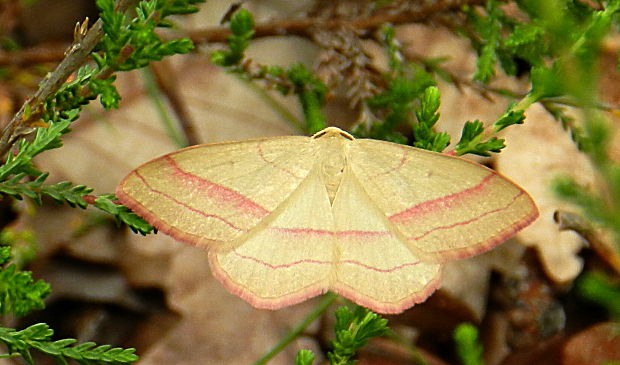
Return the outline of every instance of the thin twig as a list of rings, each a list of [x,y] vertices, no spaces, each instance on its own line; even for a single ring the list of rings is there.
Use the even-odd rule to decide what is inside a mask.
[[[256,25],[255,38],[276,35],[308,35],[311,31],[311,27],[319,27],[325,29],[334,29],[344,25],[370,31],[387,22],[399,24],[417,21],[424,19],[430,14],[445,10],[453,10],[464,4],[473,5],[484,3],[482,0],[451,0],[436,2],[432,8],[428,7],[423,9],[396,14],[383,14],[372,17],[354,20],[348,19],[328,19],[316,17],[280,20]],[[37,46],[27,49],[8,52],[0,52],[0,66],[7,65],[27,65],[45,62],[58,62],[65,57],[65,50],[68,46],[53,45],[55,46]],[[225,42],[230,33],[228,27],[220,26],[206,29],[186,32],[187,36],[195,42]],[[170,40],[165,36],[161,35],[163,39]]]
[[[465,5],[473,5],[482,4],[486,0],[441,0],[432,2],[418,9],[395,13],[386,13],[363,18],[349,19],[327,19],[320,17],[313,17],[278,20],[272,22],[255,25],[255,38],[279,35],[293,35],[308,36],[314,28],[329,29],[335,29],[343,26],[369,32],[374,30],[386,23],[398,24],[416,22],[427,18],[431,15],[443,11],[454,11]],[[186,36],[196,43],[215,42],[225,42],[230,34],[229,28],[224,26],[185,32]]]
[[[571,230],[582,236],[585,240],[589,242],[591,247],[597,253],[601,259],[607,263],[616,273],[620,273],[620,257],[614,249],[613,244],[610,244],[611,240],[604,240],[605,232],[594,226],[579,214],[565,211],[556,211],[553,217],[556,223],[558,223],[560,230]]]
[[[275,346],[266,354],[260,359],[253,364],[255,365],[264,365],[281,351],[296,338],[315,320],[323,314],[331,304],[338,296],[335,293],[329,292],[324,297],[311,313],[300,323],[285,335],[276,346]]]
[[[20,50],[8,51],[4,51],[0,52],[0,66],[14,65],[17,66],[25,66],[50,62],[58,62],[65,57],[65,52],[71,45],[66,43],[61,45],[57,44],[51,45],[40,45]]]
[[[39,88],[31,98],[26,101],[8,124],[3,128],[0,140],[0,156],[4,156],[10,148],[16,131],[25,120],[25,114],[28,109],[32,113],[36,113],[41,107],[43,102],[57,91],[70,75],[80,67],[93,49],[103,36],[102,21],[98,20],[88,32],[82,41],[70,47],[69,51],[66,56],[57,67],[55,71],[48,74],[41,83]]]
[[[172,141],[178,148],[183,148],[189,144],[170,115],[162,99],[163,94],[158,86],[152,71],[152,68],[147,67],[140,70],[144,81],[146,91],[160,117],[160,120],[163,125],[165,130]]]
[[[160,62],[151,64],[150,68],[159,89],[166,97],[172,110],[176,116],[185,139],[188,145],[195,145],[200,143],[199,137],[187,106],[186,101],[181,94],[176,80],[173,80],[173,71],[165,60]]]
[[[85,62],[94,48],[104,36],[101,18],[90,28],[84,37],[71,46],[66,53],[65,57],[56,68],[55,70],[46,76],[33,96],[26,101],[8,124],[2,130],[0,138],[0,156],[4,156],[11,147],[17,136],[19,129],[23,123],[28,122],[26,115],[27,110],[31,115],[37,115],[45,101],[56,92],[69,77],[73,73]],[[117,7],[118,11],[123,11],[130,7],[137,0],[119,0]]]

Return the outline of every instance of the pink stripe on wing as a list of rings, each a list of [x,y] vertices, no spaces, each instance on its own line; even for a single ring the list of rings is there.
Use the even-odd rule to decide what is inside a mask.
[[[403,154],[398,165],[391,168],[386,171],[383,171],[374,175],[371,176],[367,179],[371,180],[377,177],[378,176],[387,175],[402,168],[402,167],[405,163],[408,157],[408,151],[405,149],[402,150]]]
[[[213,218],[218,220],[224,223],[233,229],[239,231],[245,232],[247,230],[236,226],[227,220],[219,216],[211,214],[206,213],[202,211],[196,209],[180,201],[168,194],[152,187],[139,172],[136,170],[132,172],[142,181],[142,182],[150,191],[162,196],[180,206],[193,212],[208,218]]]
[[[288,268],[299,264],[306,263],[318,264],[322,265],[329,264],[333,263],[330,261],[325,261],[309,259],[304,259],[284,264],[275,265],[259,259],[254,257],[241,254],[234,250],[234,254],[239,257],[246,260],[252,261],[275,270],[276,269]]]
[[[296,235],[326,235],[340,237],[369,237],[378,236],[391,235],[391,233],[387,231],[365,231],[357,230],[337,231],[333,231],[321,229],[303,228],[270,227],[268,229],[287,234]]]
[[[414,266],[419,265],[420,261],[406,263],[386,269],[382,269],[364,264],[360,262],[353,260],[343,260],[338,263],[343,263],[350,264],[363,267],[370,270],[385,273],[390,273],[410,266]]]
[[[323,265],[328,264],[332,264],[332,261],[326,261],[310,259],[305,259],[299,260],[284,264],[275,265],[251,256],[243,255],[235,251],[234,250],[235,255],[245,260],[252,261],[256,263],[270,268],[274,270],[281,269],[289,268],[301,264],[306,263]],[[370,270],[379,272],[388,273],[396,271],[410,266],[414,266],[420,263],[419,261],[407,263],[392,267],[391,268],[383,269],[367,265],[355,260],[345,260],[338,262],[340,263],[349,264],[362,267]]]
[[[418,236],[412,237],[407,238],[408,241],[415,240],[419,240],[435,231],[444,230],[449,229],[454,227],[467,225],[480,219],[486,216],[491,214],[498,213],[507,209],[513,204],[515,203],[518,198],[525,193],[521,191],[515,196],[514,196],[510,203],[503,207],[488,211],[478,216],[468,220],[459,222],[453,224],[442,226],[435,227],[429,230]]]
[[[264,141],[260,141],[257,145],[257,151],[259,155],[260,158],[266,163],[274,167],[275,168],[285,172],[291,176],[299,180],[303,178],[301,177],[296,175],[295,173],[284,167],[276,165],[273,161],[269,161],[265,156],[262,147],[262,142]]]
[[[185,185],[197,185],[200,189],[200,191],[205,193],[210,198],[226,203],[232,203],[234,207],[239,209],[248,214],[258,218],[262,218],[269,214],[270,211],[235,191],[231,189],[195,175],[181,169],[176,162],[169,156],[165,156],[164,158],[168,165],[174,169],[173,175],[180,178]]]
[[[435,199],[424,202],[393,215],[388,218],[392,222],[400,224],[406,223],[417,216],[442,210],[451,208],[456,203],[470,195],[483,191],[492,179],[498,176],[494,173],[490,173],[476,185],[472,187],[459,192]]]

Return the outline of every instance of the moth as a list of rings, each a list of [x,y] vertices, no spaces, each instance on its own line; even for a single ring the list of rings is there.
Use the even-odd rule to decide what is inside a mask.
[[[159,230],[181,241],[208,250],[209,263],[214,276],[230,291],[258,308],[275,309],[294,304],[329,291],[333,291],[361,305],[380,313],[398,313],[426,299],[439,285],[442,266],[449,261],[474,256],[495,247],[538,218],[538,211],[531,197],[517,185],[490,169],[464,159],[379,140],[357,139],[336,127],[329,127],[311,136],[289,136],[193,146],[162,156],[135,169],[122,180],[116,191],[119,200]]]

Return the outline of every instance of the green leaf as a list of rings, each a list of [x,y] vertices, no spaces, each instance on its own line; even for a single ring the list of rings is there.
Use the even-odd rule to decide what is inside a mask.
[[[40,176],[42,173],[36,169],[32,163],[32,159],[37,155],[47,150],[57,148],[62,146],[61,135],[67,132],[70,122],[69,120],[62,120],[58,122],[50,124],[47,128],[41,127],[38,128],[34,139],[31,143],[22,138],[17,155],[8,154],[7,159],[4,165],[0,166],[0,181],[5,180],[11,175],[23,173],[32,176]]]
[[[51,185],[45,185],[41,187],[41,193],[49,196],[59,203],[67,203],[69,206],[74,207],[86,208],[88,204],[83,197],[91,193],[93,189],[83,185],[72,186],[72,182],[64,181],[66,182],[61,182]]]
[[[525,119],[525,115],[523,110],[510,110],[500,117],[494,124],[495,131],[498,132],[509,126],[517,124],[523,124]]]
[[[436,84],[432,76],[421,68],[415,65],[411,65],[408,69],[401,74],[389,81],[388,87],[386,90],[367,101],[368,105],[375,109],[383,108],[395,110],[411,109],[411,103],[424,92],[427,88]]]
[[[425,90],[422,96],[420,108],[416,111],[416,115],[420,123],[425,124],[432,126],[438,121],[439,117],[438,111],[440,104],[440,96],[439,89],[435,86],[428,86]]]
[[[94,206],[114,216],[118,221],[126,224],[134,232],[145,235],[154,231],[154,228],[143,219],[124,206],[115,202],[117,200],[115,196],[111,194],[106,195],[101,195],[96,198]]]
[[[103,21],[104,36],[98,48],[101,53],[94,57],[100,69],[108,67],[116,71],[126,71],[144,67],[152,61],[160,60],[164,57],[176,54],[184,54],[194,49],[193,43],[187,38],[164,42],[154,30],[158,27],[168,27],[173,24],[164,19],[168,15],[193,13],[198,9],[193,4],[204,1],[184,0],[163,0],[141,1],[136,8],[137,17],[130,20],[123,14],[115,11],[108,1],[100,0],[96,3],[101,11],[101,17]],[[107,87],[107,97],[101,100],[108,105],[113,105],[114,92]]]
[[[41,115],[41,119],[48,123],[56,123],[65,120],[72,122],[76,120],[82,107],[98,96],[90,92],[86,92],[85,88],[96,74],[97,70],[90,66],[86,65],[79,69],[75,79],[62,85],[57,92],[46,100],[44,104],[44,109]]]
[[[484,130],[483,122],[476,120],[472,122],[468,120],[464,125],[462,132],[461,139],[457,145],[456,149],[463,148],[472,141],[476,139],[477,137],[481,135]]]
[[[460,140],[455,149],[457,155],[462,155],[470,153],[482,156],[489,156],[491,152],[498,152],[505,147],[504,140],[494,137],[490,138],[485,141],[480,141],[484,131],[484,127],[481,121],[476,120],[472,122],[469,121],[465,123]]]
[[[33,310],[42,309],[45,307],[43,300],[50,292],[50,288],[48,284],[40,280],[33,281],[31,272],[18,270],[15,264],[11,264],[6,267],[0,268],[0,315],[12,314],[16,316],[22,316],[28,314]]]
[[[12,196],[17,199],[21,199],[23,195],[34,200],[38,205],[42,204],[41,195],[46,195],[51,197],[58,203],[66,203],[72,207],[76,207],[86,208],[88,203],[82,198],[92,192],[93,189],[82,185],[72,186],[71,182],[61,182],[51,185],[42,185],[49,173],[42,173],[33,181],[23,180],[28,176],[24,173],[20,173],[5,181],[0,181],[0,193]]]
[[[490,43],[483,46],[483,47],[477,60],[477,70],[474,76],[474,80],[480,81],[484,83],[488,82],[495,73],[494,68],[495,63],[497,62],[496,45]]]
[[[254,22],[252,14],[245,9],[241,9],[231,17],[230,28],[232,34],[228,38],[228,50],[218,51],[214,52],[211,56],[211,61],[215,64],[224,67],[229,67],[236,66],[243,60],[245,51],[254,35]]]
[[[538,96],[538,98],[543,98],[555,97],[563,94],[565,90],[565,86],[560,76],[558,68],[554,67],[539,66],[532,69],[531,74],[532,91],[530,93]]]
[[[484,365],[485,363],[482,359],[483,347],[478,341],[478,331],[476,327],[468,323],[461,323],[455,330],[453,335],[456,346],[457,353],[462,365]]]
[[[231,18],[230,25],[230,29],[233,34],[237,36],[248,36],[252,33],[253,35],[254,22],[253,15],[247,10],[242,8]]]
[[[510,53],[512,57],[518,57],[527,60],[531,66],[542,66],[544,62],[543,56],[548,54],[547,44],[544,38],[544,29],[537,24],[523,23],[516,26],[512,33],[504,40],[503,45]],[[509,73],[513,75],[516,73]]]
[[[60,363],[67,364],[66,358],[72,359],[82,364],[89,365],[112,364],[131,364],[137,361],[138,357],[135,353],[135,349],[131,348],[126,349],[118,348],[112,348],[108,345],[104,345],[95,347],[95,343],[90,342],[74,345],[77,341],[73,339],[64,339],[52,342],[53,330],[43,323],[38,323],[20,331],[16,331],[12,329],[0,327],[0,341],[6,345],[9,351],[9,355],[20,354],[28,363],[32,364],[32,358],[30,354],[30,349],[35,349],[49,355],[54,356]]]
[[[303,350],[299,350],[296,356],[295,361],[295,365],[312,365],[313,361],[314,361],[315,357],[314,353],[310,350],[302,349]]]
[[[113,76],[105,80],[94,79],[89,83],[89,87],[92,92],[100,96],[100,101],[103,107],[107,110],[116,109],[118,108],[121,97],[117,90],[113,84],[116,78],[117,77]]]
[[[385,24],[381,29],[382,40],[385,46],[386,51],[389,61],[389,68],[394,71],[398,72],[400,70],[403,63],[403,58],[401,54],[400,46],[396,40],[394,27],[390,24]]]
[[[578,293],[583,297],[605,308],[609,313],[613,320],[620,321],[620,286],[609,277],[599,272],[586,272],[578,279],[576,285]]]
[[[441,152],[447,147],[450,142],[450,136],[446,133],[438,133],[434,131],[433,127],[439,119],[439,115],[438,111],[440,104],[440,97],[438,88],[434,86],[428,86],[425,90],[420,100],[421,104],[416,112],[417,122],[412,127],[414,139],[413,146],[437,152]]]
[[[358,130],[354,132],[359,136],[386,140],[398,143],[406,143],[407,139],[395,129],[402,125],[414,125],[412,118],[414,109],[418,101],[422,104],[419,116],[424,122],[434,124],[436,120],[435,113],[430,111],[435,108],[435,104],[439,103],[438,94],[434,89],[426,90],[430,87],[436,85],[433,76],[417,65],[406,65],[410,67],[402,67],[395,75],[391,75],[387,89],[366,101],[367,105],[378,113],[386,114],[384,121],[374,122],[369,131]],[[426,146],[433,137],[429,134],[430,126],[426,124],[420,127],[419,138],[423,140],[422,144]],[[428,92],[426,102],[419,100]]]
[[[334,328],[336,338],[332,343],[333,350],[328,353],[328,358],[332,364],[343,365],[351,365],[356,362],[351,359],[360,348],[366,345],[369,339],[385,335],[388,331],[387,320],[372,312],[365,308],[357,306],[354,312],[346,307],[341,307],[336,310],[336,322]]]
[[[326,120],[320,108],[324,103],[327,90],[325,84],[311,72],[301,63],[296,63],[289,67],[285,74],[294,87],[294,91],[298,98],[302,107],[307,131],[309,134],[313,134],[325,128],[326,126]]]
[[[0,265],[4,265],[5,264],[10,260],[11,256],[11,247],[9,246],[0,246]]]
[[[488,0],[485,7],[486,16],[479,15],[473,10],[467,12],[470,22],[472,22],[481,39],[481,45],[479,48],[479,56],[477,60],[477,69],[474,75],[474,79],[484,83],[488,82],[495,72],[493,67],[497,61],[497,50],[500,45],[500,41],[502,26],[501,20],[503,13],[495,0]]]

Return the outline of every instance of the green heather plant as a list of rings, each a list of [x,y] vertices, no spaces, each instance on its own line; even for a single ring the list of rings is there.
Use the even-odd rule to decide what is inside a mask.
[[[25,196],[41,205],[43,196],[47,196],[59,203],[65,203],[72,207],[86,208],[90,204],[106,212],[135,231],[145,235],[154,229],[127,208],[117,204],[113,195],[91,196],[92,188],[67,182],[45,184],[48,173],[38,170],[31,160],[41,152],[62,147],[61,135],[70,132],[70,124],[77,119],[83,107],[97,98],[106,110],[117,108],[121,97],[114,86],[115,73],[145,67],[151,62],[173,54],[187,53],[194,48],[190,39],[162,41],[155,31],[156,27],[168,27],[173,24],[166,18],[171,15],[192,13],[199,9],[194,5],[205,0],[159,0],[135,2],[135,18],[129,19],[113,0],[97,0],[101,18],[87,34],[85,25],[76,27],[76,39],[67,57],[50,76],[43,81],[37,94],[29,100],[2,133],[0,148],[6,155],[5,163],[0,168],[0,193],[18,200]],[[21,330],[0,327],[0,340],[6,347],[8,353],[0,354],[0,358],[21,356],[28,364],[33,364],[32,349],[54,357],[59,363],[64,364],[70,359],[82,364],[130,364],[139,360],[134,349],[114,348],[89,342],[79,344],[73,339],[52,340],[53,330],[42,322]],[[0,315],[24,316],[32,311],[44,308],[44,299],[50,292],[50,286],[41,280],[34,281],[29,271],[21,270],[12,260],[12,240],[3,239],[0,248]],[[79,57],[81,52],[91,56],[95,64],[76,69],[77,62],[65,62]],[[76,75],[72,81],[63,82],[74,71]],[[31,134],[34,138],[24,138]]]
[[[453,137],[435,129],[441,98],[437,83],[439,78],[460,86],[465,82],[484,93],[510,97],[513,103],[495,121],[466,121],[452,154],[489,156],[502,150],[506,142],[497,135],[502,129],[525,122],[524,111],[534,103],[539,103],[566,128],[570,130],[575,143],[592,161],[600,178],[601,190],[591,192],[568,178],[559,178],[554,185],[555,192],[578,206],[593,224],[614,231],[620,252],[620,166],[609,158],[610,124],[597,97],[598,63],[602,39],[611,31],[617,31],[620,0],[585,3],[575,0],[520,0],[513,2],[521,14],[508,13],[499,1],[489,0],[481,7],[464,1],[449,10],[455,13],[452,30],[469,39],[477,55],[477,70],[472,80],[464,80],[442,67],[442,59],[406,60],[395,37],[394,25],[385,24],[378,28],[376,40],[384,47],[390,68],[356,106],[366,111],[351,131],[355,136],[388,140],[443,153]],[[114,86],[115,73],[141,68],[166,56],[191,52],[194,46],[189,39],[164,41],[155,33],[156,28],[173,26],[168,16],[192,13],[203,0],[168,0],[130,1],[96,0],[101,19],[88,30],[84,23],[76,29],[76,40],[64,59],[1,132],[0,151],[6,160],[0,167],[0,194],[15,199],[30,198],[41,205],[43,195],[73,207],[85,208],[91,204],[141,234],[152,233],[154,228],[121,204],[110,194],[91,196],[92,188],[67,182],[46,184],[48,173],[39,170],[31,160],[39,154],[62,146],[61,137],[66,134],[84,106],[98,98],[104,109],[117,108],[121,97]],[[229,21],[230,34],[225,48],[211,54],[211,61],[239,77],[259,92],[270,89],[296,97],[304,114],[301,121],[272,99],[268,100],[285,119],[307,134],[315,133],[327,126],[323,108],[329,88],[310,70],[301,63],[283,67],[248,62],[245,52],[257,31],[251,12],[241,9],[233,14]],[[138,361],[133,349],[124,349],[90,343],[77,344],[73,339],[52,340],[53,331],[43,322],[21,330],[0,327],[0,340],[8,350],[1,357],[20,357],[33,364],[30,351],[34,349],[54,357],[62,364],[71,359],[84,364],[126,364]],[[45,282],[35,280],[11,259],[17,256],[9,238],[0,245],[0,315],[20,316],[44,307],[44,299],[51,290]],[[342,307],[336,310],[335,339],[327,356],[331,364],[354,364],[356,352],[372,338],[389,334],[386,320],[366,309]],[[458,356],[463,364],[482,364],[480,357],[482,350],[475,327],[463,324],[454,333]],[[582,283],[584,293],[613,309],[620,290],[598,277],[586,277]],[[265,364],[325,311],[337,296],[328,293],[313,312],[256,364]],[[531,88],[526,94],[488,86],[500,69],[509,76],[529,77]],[[302,349],[294,362],[299,365],[312,364],[315,355]],[[582,110],[582,122],[578,123],[565,113],[568,106]],[[378,0],[374,5],[379,9],[392,3]],[[92,63],[78,68],[88,56]]]
[[[482,359],[483,349],[478,340],[478,331],[476,327],[469,323],[462,323],[454,329],[453,338],[455,343],[456,351],[462,365],[485,365],[485,363]]]
[[[527,20],[508,15],[497,1],[489,0],[482,11],[478,7],[462,6],[467,21],[458,31],[469,38],[474,49],[478,52],[477,69],[473,79],[484,84],[492,80],[498,66],[508,75],[529,74],[532,82],[530,91],[522,96],[508,90],[487,89],[500,95],[514,96],[515,101],[489,126],[478,120],[465,122],[460,138],[453,152],[457,155],[474,154],[484,156],[500,152],[505,146],[505,141],[496,135],[505,128],[525,121],[524,110],[538,101],[566,128],[570,129],[575,142],[594,162],[607,185],[604,193],[589,192],[567,178],[558,179],[553,188],[559,195],[579,205],[594,222],[616,232],[620,252],[620,167],[608,158],[609,128],[596,97],[597,74],[595,66],[602,38],[609,32],[620,6],[620,1],[601,2],[598,10],[572,0],[516,1]],[[416,147],[441,152],[449,145],[451,136],[433,129],[439,118],[440,95],[436,85],[436,77],[457,83],[437,60],[423,60],[418,64],[405,61],[395,40],[393,27],[385,25],[380,33],[389,61],[390,71],[384,76],[387,87],[364,102],[376,118],[370,123],[360,123],[352,128],[353,135],[410,144]],[[307,133],[313,133],[325,127],[325,120],[319,109],[324,101],[326,87],[301,65],[294,65],[287,71],[280,68],[262,65],[248,67],[243,54],[252,35],[253,20],[247,11],[241,10],[232,17],[228,50],[213,53],[212,61],[249,81],[269,81],[267,85],[285,94],[293,92],[302,104],[304,121],[298,124]],[[483,349],[477,342],[477,331],[474,326],[464,324],[455,331],[457,351],[463,364],[484,364],[480,358]],[[565,113],[565,105],[584,109],[584,127],[579,127]],[[312,364],[313,357],[308,351],[298,353],[296,364]],[[588,282],[600,290],[610,290],[598,282]],[[410,128],[412,138],[401,133],[402,128]],[[341,364],[330,352],[330,364]],[[610,201],[602,196],[611,191]],[[356,346],[348,346],[353,354]],[[292,76],[292,69],[300,70]],[[612,289],[616,296],[620,291]]]

